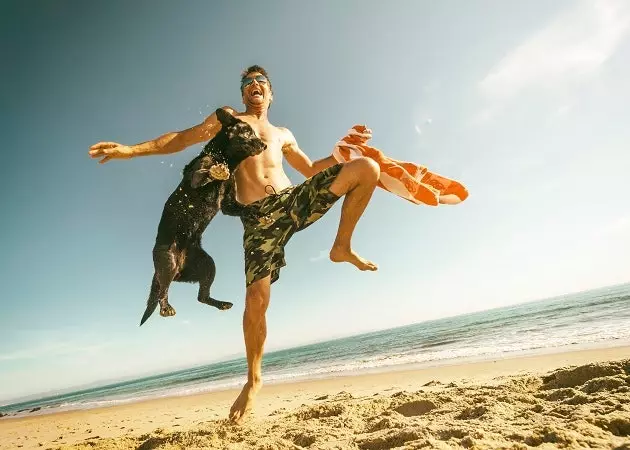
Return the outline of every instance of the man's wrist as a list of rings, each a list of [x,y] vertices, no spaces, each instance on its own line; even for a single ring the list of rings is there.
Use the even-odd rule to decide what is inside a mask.
[[[128,155],[129,155],[129,159],[131,159],[139,155],[140,152],[136,146],[130,146],[128,147],[130,151]]]
[[[141,156],[150,155],[157,153],[155,150],[155,146],[151,146],[140,144],[129,146],[130,152],[129,151],[130,158]]]

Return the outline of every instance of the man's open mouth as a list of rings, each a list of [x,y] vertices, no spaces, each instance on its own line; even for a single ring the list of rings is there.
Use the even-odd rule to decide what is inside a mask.
[[[258,89],[254,89],[251,93],[252,98],[253,97],[258,96],[262,96],[262,91]]]

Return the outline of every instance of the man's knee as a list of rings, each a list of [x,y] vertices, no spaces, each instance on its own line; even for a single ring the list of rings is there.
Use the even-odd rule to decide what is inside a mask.
[[[380,168],[377,162],[370,158],[366,157],[359,157],[347,163],[348,168],[355,174],[358,181],[361,182],[376,182],[380,175]]]
[[[377,183],[380,176],[380,168],[376,162],[370,158],[364,157],[359,157],[348,162],[344,163],[341,171],[329,188],[330,191],[339,196],[344,195],[349,191],[358,186],[367,185],[374,187]]]
[[[269,276],[258,280],[247,287],[246,292],[246,308],[252,311],[263,313],[265,312],[269,304],[270,290]]]

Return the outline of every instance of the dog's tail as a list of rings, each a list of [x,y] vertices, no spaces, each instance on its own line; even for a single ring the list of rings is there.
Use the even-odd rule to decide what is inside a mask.
[[[157,299],[149,299],[147,303],[147,306],[141,320],[140,325],[141,326],[144,324],[153,313],[157,307],[159,302]]]
[[[149,297],[147,301],[147,305],[139,326],[142,326],[154,312],[159,304],[158,293],[158,281],[154,278],[152,283],[151,290]]]

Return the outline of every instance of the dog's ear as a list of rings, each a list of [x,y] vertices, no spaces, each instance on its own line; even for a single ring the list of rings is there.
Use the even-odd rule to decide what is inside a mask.
[[[217,117],[223,126],[230,126],[236,123],[236,118],[231,114],[222,108],[217,108],[216,113]]]

